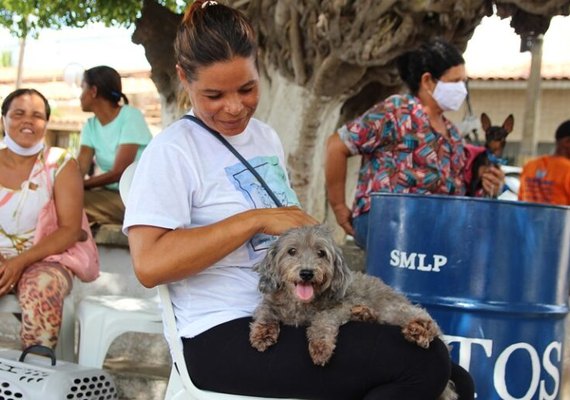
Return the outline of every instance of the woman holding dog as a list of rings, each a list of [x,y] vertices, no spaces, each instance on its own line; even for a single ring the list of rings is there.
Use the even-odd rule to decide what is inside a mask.
[[[397,61],[400,78],[409,87],[409,93],[394,95],[375,105],[361,116],[339,128],[328,140],[325,165],[327,198],[335,214],[337,222],[347,234],[352,235],[359,246],[365,248],[368,229],[368,212],[370,208],[370,193],[375,192],[463,195],[467,192],[467,177],[470,173],[463,139],[455,125],[444,116],[445,111],[458,110],[466,97],[466,72],[462,55],[454,46],[442,40],[436,39],[402,55]],[[363,156],[352,211],[345,203],[347,165],[347,159],[356,155]],[[480,177],[483,189],[482,194],[496,197],[503,185],[504,174],[497,166],[485,170]]]
[[[170,125],[150,143],[138,163],[129,193],[124,226],[128,234],[135,273],[145,287],[168,284],[192,380],[197,387],[206,390],[255,396],[334,400],[359,399],[436,399],[445,387],[450,375],[450,359],[445,345],[437,338],[426,351],[406,341],[397,327],[367,323],[351,322],[341,327],[336,350],[330,363],[323,367],[314,365],[309,356],[304,327],[282,326],[278,342],[265,352],[256,351],[249,342],[251,316],[261,298],[257,288],[259,277],[252,267],[263,259],[272,235],[278,235],[292,228],[319,223],[301,209],[287,178],[283,148],[276,133],[272,128],[252,117],[258,104],[260,85],[256,59],[256,39],[252,26],[238,11],[217,2],[199,0],[192,3],[182,19],[175,43],[178,76],[191,101],[193,109],[187,114],[199,118],[198,122],[184,118]],[[275,201],[238,158],[209,130],[218,131],[261,176],[275,195]],[[456,382],[465,399],[474,398],[469,377],[465,375]]]

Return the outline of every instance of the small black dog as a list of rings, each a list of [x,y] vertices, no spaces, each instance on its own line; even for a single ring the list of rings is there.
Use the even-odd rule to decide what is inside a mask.
[[[514,116],[511,114],[506,118],[502,126],[494,126],[486,113],[482,113],[481,118],[481,125],[485,133],[485,150],[478,155],[473,162],[472,167],[472,179],[467,191],[469,195],[474,195],[482,186],[481,176],[485,169],[491,166],[499,166],[506,162],[501,158],[506,144],[506,137],[512,132],[514,124]]]

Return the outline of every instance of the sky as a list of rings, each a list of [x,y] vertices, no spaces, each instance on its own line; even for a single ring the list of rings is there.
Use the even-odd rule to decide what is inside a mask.
[[[27,39],[26,43],[24,61],[24,68],[36,69],[40,68],[60,70],[71,64],[78,64],[85,68],[103,64],[110,65],[119,70],[150,70],[150,66],[145,58],[143,46],[132,43],[131,36],[134,28],[108,28],[101,24],[92,24],[82,29],[76,28],[64,28],[60,30],[42,30],[38,39]],[[5,30],[0,30],[0,53],[11,52],[14,67],[17,63],[19,48],[18,40],[13,37]]]
[[[107,64],[119,70],[149,70],[150,66],[145,58],[143,46],[132,44],[131,37],[134,28],[107,28],[100,24],[94,24],[82,29],[72,28],[65,28],[59,31],[47,30],[42,31],[38,39],[27,39],[24,63],[25,69],[36,69],[63,70],[75,67],[88,68],[96,65]],[[476,30],[464,54],[468,72],[476,75],[489,70],[505,73],[516,73],[522,64],[530,65],[530,53],[519,53],[520,40],[509,24],[510,20],[494,16],[485,18]],[[548,63],[566,67],[567,77],[570,77],[570,35],[570,17],[553,17],[544,39],[543,56],[543,64]],[[19,45],[17,40],[5,30],[0,30],[0,53],[11,52],[14,66],[17,62]]]
[[[482,18],[482,23],[476,28],[464,54],[468,75],[502,77],[527,77],[531,59],[530,52],[520,52],[520,38],[510,26],[510,19],[501,19],[496,16]],[[543,73],[552,76],[564,75],[566,78],[570,78],[570,30],[570,17],[557,16],[553,18],[543,40],[543,56],[542,69]]]

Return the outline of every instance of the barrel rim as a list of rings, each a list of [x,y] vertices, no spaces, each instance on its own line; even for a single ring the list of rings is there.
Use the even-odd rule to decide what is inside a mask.
[[[463,313],[472,311],[481,312],[487,312],[513,314],[524,314],[528,315],[532,314],[541,315],[557,315],[568,314],[569,310],[568,304],[561,305],[557,304],[525,303],[519,303],[492,301],[475,301],[471,299],[445,296],[435,298],[428,296],[410,293],[403,293],[411,302],[420,304],[424,307],[436,307],[460,309]]]
[[[449,201],[454,201],[488,203],[492,203],[509,204],[520,207],[522,206],[536,208],[548,208],[566,210],[570,210],[570,206],[548,204],[508,200],[488,198],[449,195],[433,194],[409,193],[374,192],[370,192],[371,199],[374,197],[393,197],[416,198],[443,199]]]

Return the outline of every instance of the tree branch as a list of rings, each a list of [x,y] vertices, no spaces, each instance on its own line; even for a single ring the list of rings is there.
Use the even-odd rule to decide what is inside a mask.
[[[304,85],[307,79],[305,72],[304,60],[301,41],[302,39],[299,29],[299,15],[294,4],[290,4],[290,16],[291,18],[289,24],[289,39],[290,43],[292,64],[296,83],[300,85]]]

